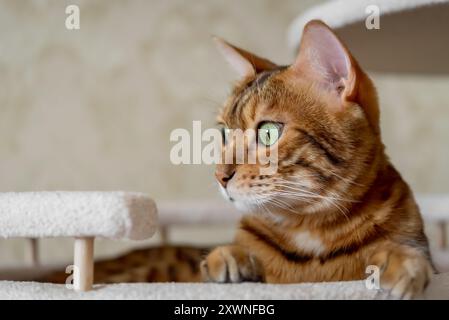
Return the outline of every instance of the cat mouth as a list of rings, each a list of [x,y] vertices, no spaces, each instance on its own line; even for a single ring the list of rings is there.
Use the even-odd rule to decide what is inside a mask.
[[[222,195],[225,199],[230,201],[231,202],[235,202],[235,198],[230,195],[227,189],[222,186],[222,185],[218,183],[219,188]]]
[[[270,200],[269,198],[260,196],[260,195],[240,193],[235,190],[229,190],[228,188],[224,188],[221,184],[218,183],[219,187],[221,193],[224,198],[232,203],[238,210],[246,212],[251,211],[257,210],[261,210]]]
[[[227,191],[225,195],[224,193],[225,198],[231,202],[238,210],[246,212],[247,211],[251,211],[258,210],[264,207],[264,206],[267,202],[267,198],[262,198],[249,195],[230,195]]]

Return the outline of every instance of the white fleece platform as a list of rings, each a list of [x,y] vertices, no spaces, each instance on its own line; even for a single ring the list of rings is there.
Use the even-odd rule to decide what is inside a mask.
[[[25,192],[21,193],[0,193],[0,238],[23,237],[31,238],[52,237],[101,237],[115,239],[124,239],[141,240],[149,238],[155,233],[157,226],[157,211],[155,203],[147,196],[140,193],[118,192]]]
[[[115,299],[165,299],[188,300],[212,300],[233,299],[237,300],[258,299],[372,299],[380,300],[391,299],[386,291],[380,290],[370,290],[365,287],[364,281],[358,281],[323,283],[311,283],[278,285],[255,283],[229,284],[171,283],[129,284],[97,285],[92,291],[80,293],[66,288],[62,285],[26,282],[0,281],[0,299]],[[422,299],[449,299],[449,273],[435,275]]]

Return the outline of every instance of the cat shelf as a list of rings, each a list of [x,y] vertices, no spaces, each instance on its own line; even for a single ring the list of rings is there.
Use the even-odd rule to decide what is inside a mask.
[[[289,28],[288,40],[291,47],[297,49],[299,45],[302,31],[305,24],[309,21],[315,19],[320,19],[333,28],[340,37],[344,39],[349,49],[365,69],[377,72],[385,72],[434,75],[449,74],[449,44],[446,33],[442,30],[449,30],[449,0],[414,0],[402,1],[380,0],[334,0],[312,7],[296,18]]]
[[[69,237],[74,238],[73,286],[76,291],[86,291],[92,289],[93,279],[93,251],[95,238],[142,240],[150,237],[155,233],[157,226],[157,211],[154,203],[148,196],[138,193],[116,192],[26,192],[22,193],[0,193],[0,238],[28,238],[32,239],[54,237]],[[37,260],[36,240],[32,240],[32,253],[33,259]]]

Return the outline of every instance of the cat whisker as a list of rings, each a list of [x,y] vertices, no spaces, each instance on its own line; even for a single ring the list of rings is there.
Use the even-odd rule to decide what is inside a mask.
[[[307,190],[297,187],[293,185],[285,184],[277,184],[279,187],[288,189],[290,189],[286,191],[289,191],[293,193],[293,191],[301,192],[314,197],[326,199],[331,199],[338,200],[346,202],[358,202],[358,201],[350,199],[343,198],[338,196],[328,196],[317,194]]]
[[[271,197],[279,196],[283,196],[290,199],[295,199],[307,202],[308,203],[313,203],[313,200],[316,199],[316,198],[309,195],[305,195],[298,193],[283,192],[275,191],[277,192],[272,192],[268,195]]]
[[[296,191],[298,191],[313,195],[320,196],[322,195],[320,195],[311,191],[302,188],[300,187],[305,187],[300,183],[294,182],[286,180],[285,180],[281,183],[277,183],[276,185],[283,188],[287,188]],[[327,196],[329,198],[333,198],[336,200],[355,203],[360,201],[342,197],[335,193],[331,193],[334,195],[330,196]],[[322,197],[326,197],[326,196],[322,196]]]
[[[300,195],[296,193],[284,192],[280,192],[276,195],[284,196],[288,198],[291,198],[299,200],[304,201],[307,203],[316,203],[316,200],[315,202],[311,201],[307,201],[307,198],[318,199],[323,199],[327,200],[329,204],[333,206],[348,220],[349,220],[349,217],[347,216],[347,212],[349,212],[349,209],[342,205],[338,203],[335,199],[327,197],[321,196],[323,197],[316,197],[309,195]]]
[[[274,204],[276,206],[286,210],[294,212],[296,210],[287,203],[279,199],[273,198],[271,198],[266,202]]]
[[[318,200],[318,199],[323,200],[342,211],[347,212],[349,211],[349,209],[343,205],[339,203],[334,199],[329,197],[316,197],[308,195],[295,196],[295,194],[289,193],[282,193],[282,195],[295,199],[302,200],[304,201],[304,198],[310,198]]]
[[[324,168],[321,168],[325,171],[335,176],[345,182],[349,184],[358,185],[356,186],[361,186],[363,187],[365,185],[352,181],[352,180],[341,176],[336,173],[332,170]]]
[[[255,203],[256,207],[259,209],[261,209],[267,213],[272,213],[270,212],[269,212],[262,202],[260,197],[257,197],[253,195],[248,195],[250,201]]]

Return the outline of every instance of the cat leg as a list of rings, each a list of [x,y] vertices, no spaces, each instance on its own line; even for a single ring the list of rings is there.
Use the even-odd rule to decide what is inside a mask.
[[[390,243],[378,248],[369,260],[369,264],[379,267],[380,271],[380,286],[384,289],[389,290],[392,297],[402,299],[412,299],[420,296],[424,291],[433,273],[433,269],[428,259],[424,253],[416,248],[409,246]]]
[[[204,281],[223,283],[237,283],[246,281],[259,282],[263,282],[264,280],[263,268],[257,258],[249,253],[247,250],[237,245],[229,245],[215,248],[201,263],[201,272]]]

